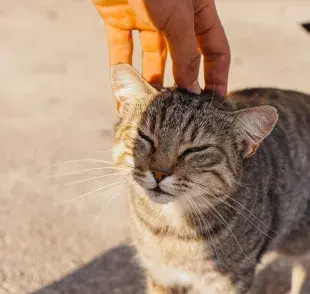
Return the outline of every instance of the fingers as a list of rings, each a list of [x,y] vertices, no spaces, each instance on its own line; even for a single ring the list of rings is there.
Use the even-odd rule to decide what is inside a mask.
[[[111,65],[119,63],[125,63],[132,64],[133,45],[132,34],[131,30],[128,30],[118,29],[106,23],[106,28],[109,46],[110,62]]]
[[[142,50],[142,68],[143,76],[147,81],[151,83],[155,86],[161,87],[163,83],[165,66],[167,56],[167,52],[166,43],[163,36],[157,32],[157,29],[150,17],[146,4],[145,0],[128,0],[128,2],[133,8],[140,22],[149,28],[146,30],[140,30],[140,39]]]
[[[205,89],[213,89],[221,95],[225,95],[227,90],[228,73],[230,62],[230,53],[229,46],[215,7],[214,0],[130,0],[113,0],[115,5],[108,5],[107,0],[93,0],[99,12],[105,21],[110,49],[110,63],[115,64],[121,62],[132,64],[133,41],[132,40],[131,29],[139,29],[143,53],[143,77],[153,84],[162,85],[163,81],[165,63],[167,54],[164,40],[155,28],[162,32],[168,44],[173,64],[173,73],[177,86],[199,94],[201,90],[198,83],[198,78],[200,59],[199,48],[204,57]]]
[[[163,85],[164,73],[167,54],[166,44],[164,39],[162,35],[155,31],[140,31],[140,38],[142,49],[142,68],[143,76],[147,81],[151,83],[155,86],[160,87]]]
[[[195,93],[199,94],[201,90],[198,83],[198,77],[200,61],[200,55],[195,37],[194,24],[194,14],[192,1],[182,0],[146,0],[146,4],[157,28],[163,32],[168,44],[170,53],[173,63],[173,72],[176,84],[180,87]]]
[[[135,11],[135,7],[123,0],[115,0],[109,4],[103,5],[96,5],[97,10],[106,23],[110,25],[119,29],[130,30],[138,29],[141,30],[148,30],[152,29],[151,22],[143,19],[140,15],[141,13],[141,8],[138,10],[139,14]],[[102,2],[103,0],[96,0]],[[104,0],[109,2],[111,0]],[[143,1],[141,0],[134,0],[137,1]]]
[[[195,8],[195,28],[198,44],[201,52],[204,58],[204,65],[205,87],[207,89],[214,90],[221,95],[226,95],[227,89],[228,75],[230,63],[230,51],[228,42],[223,28],[217,13],[214,0],[208,0],[204,1],[197,1],[197,4]]]
[[[156,31],[157,29],[152,20],[150,16],[149,12],[146,5],[146,1],[144,0],[128,0],[128,2],[134,11],[138,18],[139,23],[144,25],[146,30],[151,30]],[[140,30],[143,28],[139,27]]]

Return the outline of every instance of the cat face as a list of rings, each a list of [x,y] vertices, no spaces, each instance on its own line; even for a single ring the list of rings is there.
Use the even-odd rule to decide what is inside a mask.
[[[264,137],[269,134],[277,119],[276,110],[270,106],[258,107],[234,112],[228,109],[220,98],[212,98],[212,94],[193,95],[177,90],[164,90],[158,92],[148,84],[128,65],[117,65],[112,71],[112,85],[118,101],[118,108],[120,115],[120,120],[115,129],[115,144],[114,153],[116,166],[128,169],[133,180],[145,191],[147,196],[154,202],[164,204],[174,201],[180,201],[194,205],[209,205],[219,201],[233,192],[242,173],[242,165],[245,158],[253,154]]]

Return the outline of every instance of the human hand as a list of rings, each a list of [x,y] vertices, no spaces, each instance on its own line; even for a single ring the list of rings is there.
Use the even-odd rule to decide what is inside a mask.
[[[195,93],[200,93],[200,87],[198,83],[198,77],[201,54],[203,55],[204,63],[205,89],[214,89],[218,94],[225,95],[227,90],[227,84],[230,59],[229,45],[217,13],[214,0],[97,0],[93,0],[99,13],[105,21],[110,49],[110,64],[116,64],[121,62],[132,64],[133,43],[131,34],[132,30],[139,30],[143,54],[143,67],[142,72],[145,79],[153,84],[162,85],[167,52],[164,37],[168,44],[173,64],[173,72],[175,81],[178,86]]]

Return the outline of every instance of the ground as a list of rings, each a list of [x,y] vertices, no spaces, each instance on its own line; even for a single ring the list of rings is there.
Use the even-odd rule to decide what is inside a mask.
[[[99,169],[64,176],[46,177],[51,174],[59,174],[111,165],[110,163],[83,161],[54,166],[66,161],[80,159],[111,160],[112,130],[115,119],[114,102],[109,83],[108,53],[103,24],[90,0],[18,1],[2,0],[0,4],[0,143],[0,293],[34,293],[38,294],[67,293],[102,293],[106,294],[127,293],[142,293],[139,271],[132,260],[134,253],[125,245],[129,242],[128,219],[122,186],[110,186],[117,197],[112,200],[108,190],[100,190],[83,198],[61,203],[98,188],[122,180],[118,175],[67,185],[57,185],[116,172],[110,169]],[[300,22],[310,21],[310,2],[299,0],[217,0],[217,6],[232,48],[232,60],[229,89],[252,86],[269,86],[295,89],[310,92],[310,35],[301,29]],[[140,68],[139,44],[134,58],[136,67]],[[167,84],[172,84],[170,62],[167,71]]]

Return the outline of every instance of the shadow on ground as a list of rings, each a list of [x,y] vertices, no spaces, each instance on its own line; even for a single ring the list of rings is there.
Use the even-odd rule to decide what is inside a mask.
[[[135,249],[126,245],[121,245],[110,250],[95,259],[88,264],[59,280],[36,291],[31,294],[144,294],[146,286],[144,280],[142,271],[135,258]],[[265,294],[288,293],[292,285],[294,290],[289,293],[310,294],[310,288],[309,263],[307,259],[310,255],[305,255],[299,261],[285,257],[286,258],[277,258],[269,264],[258,274],[256,282],[257,282],[254,293]],[[293,269],[295,265],[299,265],[297,271]],[[292,277],[292,271],[295,272]]]
[[[125,245],[124,245],[112,249],[93,260],[88,264],[61,279],[34,292],[31,294],[103,294],[144,294],[145,287],[142,272],[135,260],[135,253],[134,249]]]

